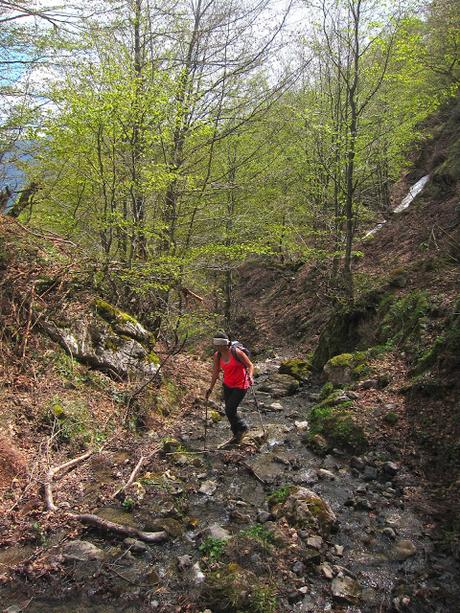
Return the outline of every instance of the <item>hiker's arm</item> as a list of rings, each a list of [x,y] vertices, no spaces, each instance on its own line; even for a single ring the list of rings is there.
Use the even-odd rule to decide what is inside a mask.
[[[253,376],[254,370],[254,366],[248,356],[242,351],[238,349],[236,349],[236,351],[238,358],[245,368],[248,374],[250,381],[251,385],[254,381],[254,377]]]
[[[207,397],[208,399],[211,394],[215,384],[219,376],[220,369],[219,358],[217,351],[214,355],[213,360],[213,370],[211,382],[210,386],[206,393],[206,399]]]

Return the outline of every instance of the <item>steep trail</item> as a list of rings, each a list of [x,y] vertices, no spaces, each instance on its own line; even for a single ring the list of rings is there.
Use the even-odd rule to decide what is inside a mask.
[[[371,449],[364,457],[352,458],[337,449],[322,457],[311,452],[305,443],[309,410],[317,398],[317,389],[306,383],[290,396],[277,377],[279,358],[260,363],[256,389],[268,439],[261,437],[259,415],[249,394],[242,409],[252,432],[241,446],[225,451],[214,451],[230,434],[226,417],[209,424],[207,453],[203,453],[203,408],[181,424],[176,439],[165,446],[165,452],[137,479],[138,483],[128,494],[133,498],[140,497],[131,512],[115,501],[97,512],[120,523],[129,522],[146,529],[167,528],[171,537],[166,543],[155,545],[129,543],[88,530],[80,538],[99,547],[105,560],[67,561],[64,576],[44,588],[40,581],[13,590],[0,587],[0,601],[7,606],[18,606],[31,598],[26,610],[30,613],[93,611],[99,613],[126,611],[200,612],[207,607],[214,613],[237,610],[219,607],[204,587],[217,570],[228,575],[228,562],[247,572],[255,571],[255,578],[276,585],[277,609],[254,608],[250,611],[308,612],[345,611],[352,613],[379,611],[454,611],[455,578],[459,563],[436,550],[436,536],[410,506],[410,491],[418,485],[417,476],[394,464],[386,451]],[[273,492],[281,492],[286,485],[311,489],[328,503],[337,518],[337,531],[322,536],[277,516],[268,499]],[[264,546],[246,534],[279,534],[279,543]],[[230,539],[222,553],[217,541]],[[65,542],[54,547],[58,556],[65,547]],[[209,552],[213,546],[220,552],[213,560]]]

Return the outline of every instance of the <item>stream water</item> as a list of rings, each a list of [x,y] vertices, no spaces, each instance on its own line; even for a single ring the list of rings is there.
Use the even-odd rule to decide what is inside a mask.
[[[209,425],[207,444],[208,453],[193,455],[172,454],[164,458],[161,470],[144,478],[145,495],[141,505],[130,514],[130,520],[145,529],[155,529],[161,516],[175,537],[162,544],[147,546],[141,557],[127,553],[116,538],[106,538],[91,530],[82,537],[111,555],[111,565],[103,570],[105,590],[110,576],[111,585],[120,598],[99,596],[97,586],[102,572],[93,562],[71,566],[67,577],[46,595],[32,586],[0,587],[0,603],[8,613],[82,612],[186,611],[178,607],[185,592],[199,589],[190,576],[177,570],[179,556],[190,556],[191,563],[200,563],[199,544],[207,527],[216,524],[233,534],[261,520],[260,511],[268,512],[267,495],[287,483],[311,488],[327,501],[337,516],[339,528],[323,546],[323,561],[338,572],[355,579],[361,587],[361,597],[355,604],[337,601],[331,593],[331,577],[326,577],[320,568],[304,575],[305,590],[299,597],[281,599],[277,611],[298,613],[336,611],[354,613],[400,611],[445,613],[458,610],[454,601],[458,562],[437,550],[429,528],[407,503],[405,491],[414,484],[414,477],[401,467],[385,478],[374,466],[393,459],[380,450],[354,460],[337,449],[324,457],[313,454],[303,442],[309,411],[318,390],[306,384],[294,395],[276,398],[260,389],[270,389],[271,376],[278,370],[279,360],[275,359],[260,365],[261,373],[255,385],[261,413],[257,411],[250,393],[242,410],[252,431],[261,431],[261,417],[268,437],[259,447],[242,445],[246,465],[229,461],[226,454],[215,450],[230,435],[226,418]],[[189,449],[203,450],[203,422],[184,422],[181,441]],[[415,586],[440,594],[423,605],[412,600]],[[120,522],[127,513],[114,505],[110,518]],[[72,581],[84,580],[86,589],[78,596],[72,588]],[[206,607],[186,610],[194,613]]]

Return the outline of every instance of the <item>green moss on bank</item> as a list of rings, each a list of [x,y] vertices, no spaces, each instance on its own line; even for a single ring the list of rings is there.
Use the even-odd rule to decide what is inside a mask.
[[[354,419],[352,414],[348,409],[348,403],[343,403],[337,407],[329,406],[324,402],[313,408],[310,414],[310,430],[309,437],[312,438],[318,434],[323,435],[332,446],[340,447],[353,452],[360,453],[364,451],[368,445],[367,439],[363,429]]]

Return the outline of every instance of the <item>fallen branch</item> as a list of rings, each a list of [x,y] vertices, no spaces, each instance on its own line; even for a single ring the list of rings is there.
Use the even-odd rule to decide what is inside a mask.
[[[121,493],[129,487],[134,481],[141,467],[145,461],[149,461],[153,456],[161,450],[161,446],[157,446],[148,456],[142,456],[137,464],[133,470],[128,480],[125,485],[119,488],[112,496],[112,498],[116,498]]]
[[[92,449],[84,454],[65,463],[56,467],[51,467],[47,472],[44,485],[46,506],[48,511],[55,511],[59,508],[54,504],[52,489],[52,482],[56,474],[61,471],[72,467],[88,458],[93,454]]]
[[[82,514],[66,513],[66,516],[72,519],[77,520],[86,525],[94,526],[103,530],[117,533],[126,536],[137,538],[143,541],[156,543],[165,541],[169,537],[165,531],[153,532],[145,532],[130,526],[115,523],[104,519],[94,514]]]

